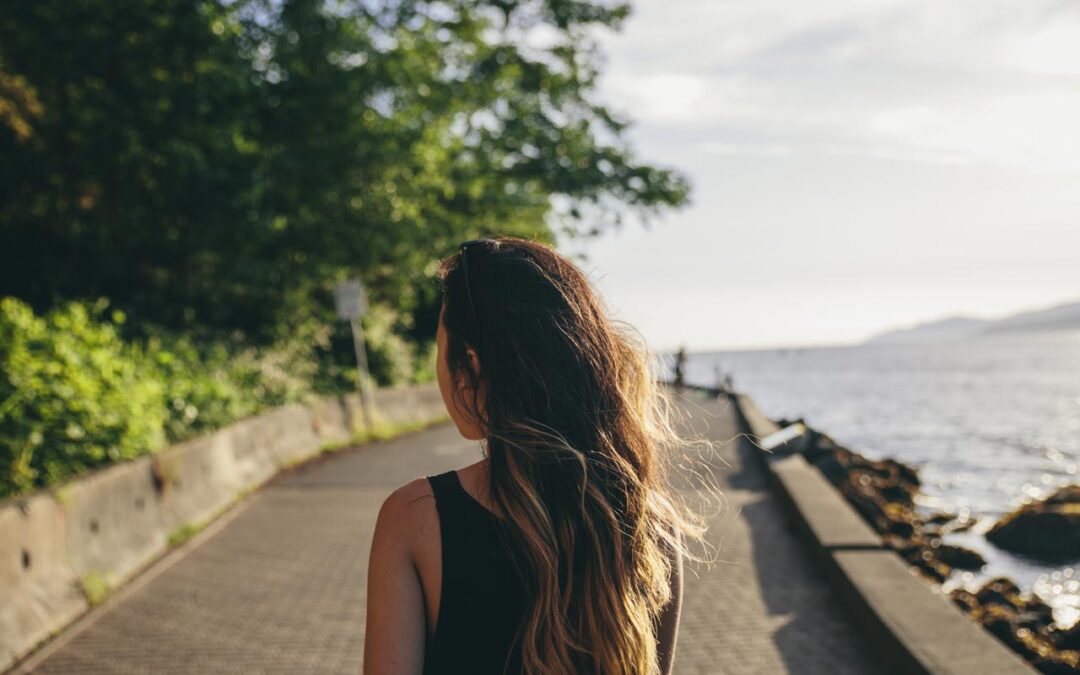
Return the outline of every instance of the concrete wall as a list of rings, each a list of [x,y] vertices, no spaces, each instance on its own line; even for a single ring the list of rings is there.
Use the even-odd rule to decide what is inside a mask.
[[[212,433],[167,448],[155,454],[105,468],[59,488],[0,502],[0,670],[4,670],[89,608],[81,583],[94,578],[117,588],[167,550],[169,536],[185,525],[201,525],[288,466],[318,454],[326,444],[344,442],[365,428],[358,395],[337,399],[325,399],[306,406],[292,405],[274,409]],[[374,392],[374,426],[426,423],[443,419],[447,415],[436,384],[381,389]]]
[[[916,675],[1024,675],[1036,671],[1022,658],[966,616],[936,587],[918,578],[907,563],[886,546],[823,475],[798,452],[787,453],[782,444],[770,452],[761,451],[758,456],[769,472],[770,482],[780,496],[795,527],[820,562],[838,596],[843,600],[882,659],[882,671]],[[731,396],[741,417],[742,429],[765,447],[773,446],[769,437],[780,428],[759,410],[750,398],[739,394]]]

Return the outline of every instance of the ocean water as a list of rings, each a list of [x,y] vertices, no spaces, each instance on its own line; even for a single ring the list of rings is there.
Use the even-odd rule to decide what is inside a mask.
[[[983,573],[958,576],[954,583],[972,585],[990,576],[1009,575],[1027,590],[1035,590],[1054,607],[1058,622],[1068,626],[1080,618],[1080,563],[1052,566],[1001,551],[985,540],[983,534],[997,518],[1025,500],[1045,496],[1058,486],[1080,482],[1080,333],[1000,336],[931,345],[866,346],[701,353],[688,354],[686,380],[691,384],[714,385],[719,373],[731,375],[736,389],[749,394],[770,417],[800,418],[852,449],[872,458],[893,457],[918,468],[925,493],[918,506],[927,513],[940,510],[974,516],[979,523],[971,532],[949,536],[948,540],[980,551],[989,563]]]

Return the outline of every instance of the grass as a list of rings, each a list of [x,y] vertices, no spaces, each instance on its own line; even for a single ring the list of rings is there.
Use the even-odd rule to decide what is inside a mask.
[[[370,427],[364,428],[356,431],[347,439],[326,444],[321,448],[320,453],[332,453],[356,445],[372,441],[385,440],[410,432],[416,431],[449,421],[450,417],[447,413],[433,418],[420,421],[397,423],[379,421]]]
[[[170,534],[167,541],[169,547],[175,547],[181,545],[189,540],[196,534],[205,527],[205,524],[185,523]]]
[[[72,489],[70,485],[62,485],[51,488],[52,494],[55,500],[62,505],[67,506],[70,502],[72,493]]]
[[[91,571],[84,575],[80,580],[80,587],[88,603],[92,607],[98,605],[108,597],[112,590],[111,586],[102,574],[96,571]]]

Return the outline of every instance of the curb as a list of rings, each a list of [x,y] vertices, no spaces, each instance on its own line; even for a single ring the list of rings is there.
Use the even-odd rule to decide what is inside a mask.
[[[865,636],[895,673],[925,675],[1028,675],[1037,672],[1021,657],[967,617],[935,587],[920,579],[905,561],[889,549],[822,474],[799,453],[775,454],[768,446],[774,443],[780,448],[801,436],[775,437],[767,443],[761,442],[780,430],[745,394],[729,394],[743,429],[763,451],[755,453],[796,528],[825,571],[830,584],[862,628]]]

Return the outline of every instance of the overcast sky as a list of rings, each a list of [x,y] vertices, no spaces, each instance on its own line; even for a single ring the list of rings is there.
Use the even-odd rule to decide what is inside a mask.
[[[634,323],[657,351],[685,344],[690,350],[848,343],[883,330],[956,313],[993,316],[1080,298],[1080,2],[1031,0],[860,0],[637,0],[623,31],[602,38],[608,60],[602,98],[636,120],[630,139],[643,160],[684,170],[694,183],[692,206],[663,216],[650,230],[631,225],[586,244],[587,269],[618,317]]]

